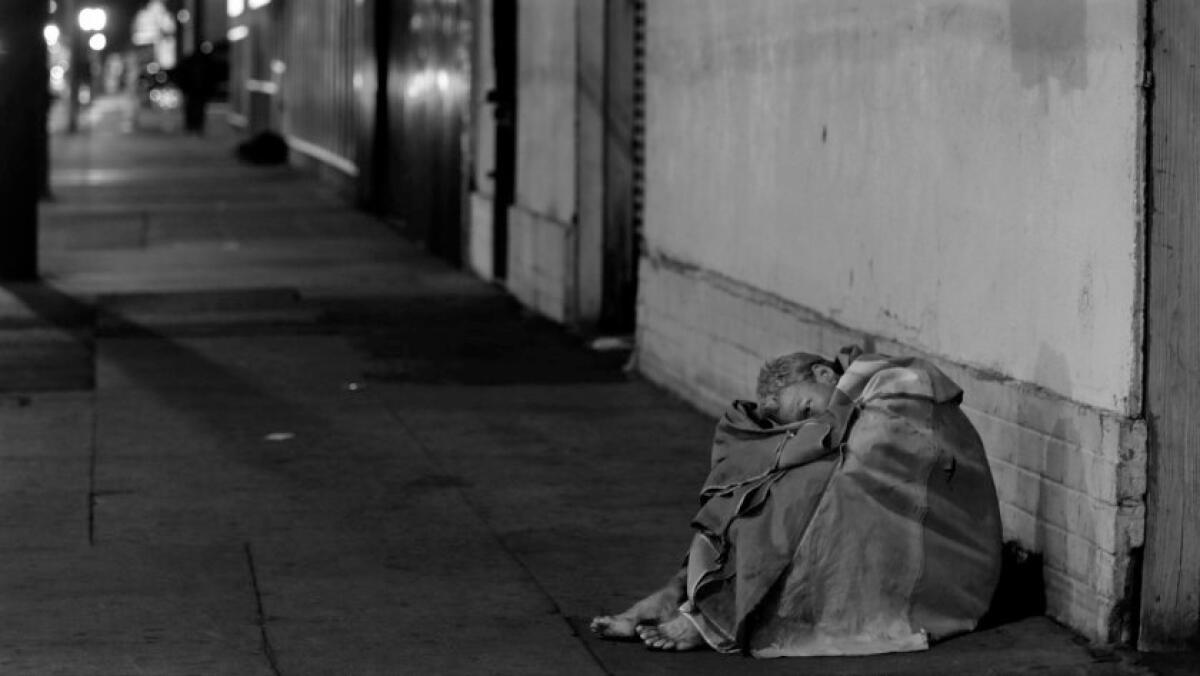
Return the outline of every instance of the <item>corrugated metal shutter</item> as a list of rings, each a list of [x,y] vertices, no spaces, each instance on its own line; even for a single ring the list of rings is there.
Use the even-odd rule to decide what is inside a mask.
[[[324,0],[290,0],[282,6],[281,58],[274,74],[280,84],[280,129],[298,149],[343,170],[356,171],[357,141],[354,79],[359,40],[363,32],[363,4],[355,2],[328,2]]]

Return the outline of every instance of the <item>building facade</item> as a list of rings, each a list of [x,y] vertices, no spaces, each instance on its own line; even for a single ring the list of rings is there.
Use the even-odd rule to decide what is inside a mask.
[[[444,257],[503,287],[530,309],[584,331],[632,334],[639,371],[710,412],[749,394],[762,359],[798,348],[830,353],[852,341],[886,353],[923,355],[943,367],[966,391],[965,407],[985,440],[1000,497],[1006,537],[1043,556],[1047,612],[1093,639],[1170,648],[1200,634],[1200,532],[1187,519],[1198,474],[1189,412],[1200,399],[1187,374],[1200,365],[1188,349],[1199,310],[1176,299],[1196,297],[1188,172],[1200,151],[1184,142],[1198,46],[1187,35],[1200,19],[1185,1],[1039,0],[758,0],[736,4],[717,0],[359,0],[353,3],[273,0],[230,20],[245,45],[235,48],[235,111],[249,127],[278,129],[300,155],[327,168],[363,202]]]

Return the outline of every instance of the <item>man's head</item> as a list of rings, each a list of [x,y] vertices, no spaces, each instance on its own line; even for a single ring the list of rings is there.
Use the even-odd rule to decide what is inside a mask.
[[[799,352],[768,360],[760,370],[757,385],[758,410],[762,416],[778,423],[785,424],[805,419],[826,409],[839,377],[836,364],[816,355]]]

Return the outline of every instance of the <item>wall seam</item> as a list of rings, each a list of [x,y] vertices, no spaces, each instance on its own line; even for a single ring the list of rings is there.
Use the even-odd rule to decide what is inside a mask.
[[[1140,541],[1130,549],[1122,597],[1110,619],[1110,640],[1119,640],[1136,646],[1140,638],[1142,570],[1150,517],[1148,494],[1150,477],[1151,455],[1155,448],[1152,427],[1149,423],[1147,403],[1150,392],[1148,361],[1150,290],[1151,270],[1150,237],[1154,214],[1153,121],[1155,94],[1154,47],[1154,0],[1145,0],[1142,4],[1140,93],[1141,119],[1138,141],[1141,147],[1141,222],[1135,237],[1135,264],[1140,266],[1139,288],[1137,298],[1142,310],[1135,314],[1135,339],[1138,344],[1138,373],[1132,389],[1137,390],[1137,401],[1132,413],[1143,423],[1142,434],[1141,473],[1143,477],[1141,498],[1138,504],[1127,506],[1127,513],[1142,508]],[[1133,468],[1125,466],[1121,475],[1129,474]],[[1118,486],[1123,482],[1124,476],[1118,475]]]

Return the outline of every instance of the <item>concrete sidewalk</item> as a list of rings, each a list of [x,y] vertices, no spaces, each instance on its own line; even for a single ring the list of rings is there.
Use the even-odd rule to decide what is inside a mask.
[[[1047,619],[1033,618],[946,642],[925,653],[861,658],[758,661],[709,653],[657,654],[635,644],[596,642],[585,629],[590,615],[619,610],[666,578],[679,563],[706,463],[713,421],[621,369],[626,354],[590,352],[558,328],[523,314],[502,292],[428,257],[373,219],[348,209],[327,188],[291,169],[235,165],[228,132],[197,140],[158,133],[124,134],[98,117],[91,134],[54,138],[54,201],[43,208],[43,283],[0,287],[0,624],[0,674],[786,674],[1193,673],[1182,659],[1146,662],[1143,655],[1090,648]]]

